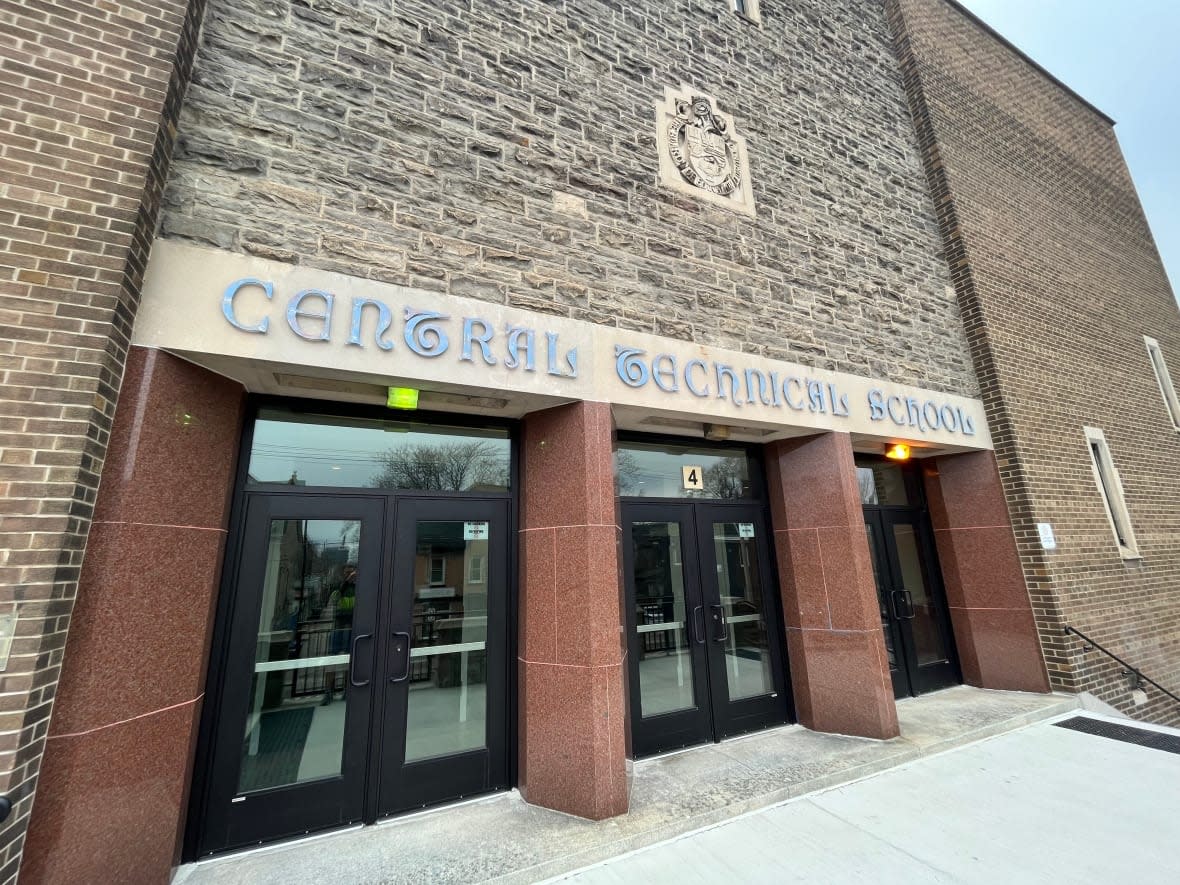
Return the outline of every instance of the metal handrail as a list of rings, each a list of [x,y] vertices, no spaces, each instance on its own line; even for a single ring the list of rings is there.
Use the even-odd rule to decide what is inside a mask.
[[[1063,631],[1066,636],[1072,634],[1079,637],[1086,643],[1119,663],[1125,668],[1123,674],[1132,677],[1132,689],[1139,688],[1142,682],[1147,682],[1180,705],[1180,697],[1165,688],[1153,679],[1145,675],[1139,670],[1080,631],[1066,624]]]

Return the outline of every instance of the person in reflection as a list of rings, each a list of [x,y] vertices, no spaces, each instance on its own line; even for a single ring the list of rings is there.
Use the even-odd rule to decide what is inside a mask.
[[[348,563],[344,567],[340,586],[332,592],[324,611],[324,617],[330,619],[332,624],[329,646],[329,654],[335,655],[348,653],[356,598],[357,568],[356,563]],[[340,690],[342,697],[347,687],[343,678],[347,671],[347,665],[342,668],[331,666],[325,670],[325,693],[322,705],[330,704],[336,690],[337,680],[341,682]]]

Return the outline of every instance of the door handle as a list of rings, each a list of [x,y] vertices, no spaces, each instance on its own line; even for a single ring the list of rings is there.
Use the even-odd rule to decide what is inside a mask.
[[[892,598],[894,615],[896,619],[901,620],[914,619],[915,613],[910,592],[905,590],[897,590],[891,594]]]
[[[404,643],[405,647],[404,656],[404,665],[402,675],[398,676],[391,676],[389,681],[392,683],[398,683],[406,681],[409,677],[410,673],[410,633],[401,631],[396,631],[391,634],[393,638],[404,637]],[[401,650],[395,643],[395,652]]]
[[[715,642],[724,642],[728,637],[728,628],[725,620],[723,606],[715,604],[710,606],[710,609],[715,610],[713,616],[714,622],[719,623],[721,627],[721,632],[713,638]]]
[[[360,634],[354,637],[351,650],[349,672],[349,681],[352,686],[357,688],[369,685],[371,680],[367,679],[359,682],[356,678],[356,664],[358,657],[358,646],[361,641],[366,640],[372,640],[373,634],[369,633],[367,634]]]
[[[697,605],[692,611],[692,628],[696,636],[696,642],[699,644],[705,644],[706,640],[705,633],[705,624],[703,616],[704,605]],[[701,615],[700,622],[700,630],[697,629],[697,623],[698,615]]]

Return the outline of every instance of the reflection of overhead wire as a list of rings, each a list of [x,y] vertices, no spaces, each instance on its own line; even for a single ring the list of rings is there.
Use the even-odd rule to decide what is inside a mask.
[[[385,452],[364,454],[355,450],[351,453],[328,449],[311,449],[295,447],[262,445],[253,447],[252,456],[277,459],[284,458],[316,462],[334,462],[379,463],[396,454],[396,450],[390,450]],[[508,458],[507,453],[488,453],[475,456],[480,460],[507,464]]]

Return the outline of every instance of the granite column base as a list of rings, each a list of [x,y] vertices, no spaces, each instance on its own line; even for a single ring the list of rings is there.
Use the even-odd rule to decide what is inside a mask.
[[[1049,692],[1049,682],[1023,571],[994,455],[991,451],[943,456],[925,464],[925,486],[960,663],[966,683],[983,688],[1038,692]]]
[[[529,414],[524,421],[522,445],[519,702],[519,787],[527,802],[598,820],[626,812],[628,805],[628,742],[625,656],[619,551],[620,536],[613,476],[613,421],[608,403],[581,402]]]
[[[241,433],[243,394],[240,385],[165,353],[132,346],[129,355],[68,637],[20,874],[22,881],[64,883],[124,882],[167,883],[178,860],[224,545],[236,452]]]
[[[899,728],[883,638],[875,583],[849,436],[843,433],[827,433],[818,436],[772,443],[766,450],[768,487],[780,580],[793,692],[799,723],[814,730],[885,739],[899,735]]]

